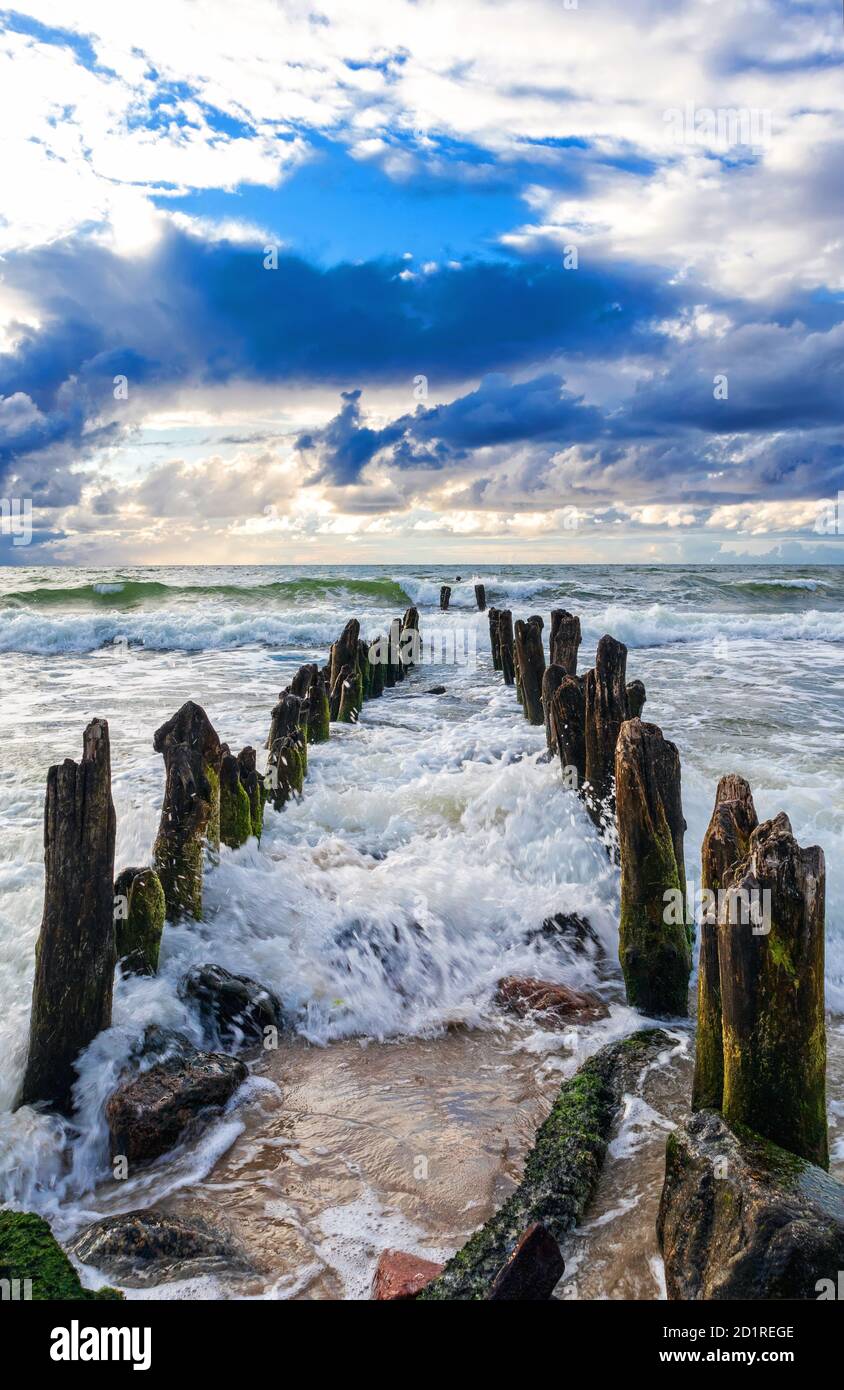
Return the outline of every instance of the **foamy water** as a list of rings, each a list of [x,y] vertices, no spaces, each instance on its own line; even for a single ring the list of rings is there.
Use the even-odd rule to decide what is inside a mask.
[[[827,996],[838,1016],[844,1011],[844,743],[844,581],[838,571],[538,567],[456,572],[436,569],[7,570],[0,579],[3,764],[0,785],[0,1198],[46,1213],[67,1234],[101,1211],[157,1204],[172,1194],[197,1190],[276,1094],[261,1068],[201,1139],[110,1193],[103,1107],[134,1040],[151,1021],[180,1028],[202,1043],[200,1028],[176,993],[187,966],[210,959],[264,982],[280,995],[300,1039],[321,1047],[347,1039],[437,1038],[454,1025],[500,1031],[493,990],[504,973],[535,974],[598,990],[612,1007],[601,1028],[554,1034],[514,1029],[511,1045],[538,1067],[561,1066],[637,1024],[621,999],[618,978],[530,934],[553,912],[575,911],[589,918],[613,960],[617,948],[618,878],[575,796],[562,786],[557,765],[543,762],[544,733],[527,725],[512,692],[490,668],[487,615],[474,612],[474,582],[486,583],[487,603],[545,616],[561,605],[582,616],[581,670],[591,664],[597,639],[607,631],[629,645],[628,674],[647,684],[646,716],[681,749],[688,877],[699,879],[699,849],[720,774],[738,770],[750,779],[760,817],[787,810],[800,842],[823,845],[828,873]],[[80,752],[82,729],[94,714],[109,719],[118,828],[116,867],[148,861],[160,813],[164,765],[152,749],[152,731],[189,697],[203,703],[218,732],[232,747],[263,746],[276,693],[304,660],[320,660],[350,615],[372,636],[413,601],[424,629],[475,634],[478,664],[419,668],[405,685],[366,705],[360,725],[335,727],[330,742],[312,749],[304,799],[278,815],[268,808],[264,838],[222,856],[207,875],[204,922],[166,928],[159,977],[117,982],[113,1026],[81,1059],[76,1125],[26,1109],[10,1112],[24,1064],[34,954],[43,892],[42,811],[47,767]],[[343,1250],[350,1212],[328,1222],[311,1248]],[[452,586],[451,612],[437,610],[441,583]],[[658,1133],[661,1121],[640,1110],[635,1125]],[[370,1215],[376,1199],[362,1191],[355,1198]],[[292,1273],[272,1296],[301,1287]],[[447,685],[445,697],[424,694],[433,683]],[[843,1097],[836,1075],[831,1099]]]

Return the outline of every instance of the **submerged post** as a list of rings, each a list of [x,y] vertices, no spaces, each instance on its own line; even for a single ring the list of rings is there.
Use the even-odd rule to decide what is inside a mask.
[[[486,603],[485,586],[481,583],[477,583],[474,587],[475,596],[478,610],[483,612],[486,608]]]
[[[440,594],[440,609],[443,611],[447,611],[449,606],[450,598],[452,590],[450,586],[445,585],[441,587]]]
[[[788,817],[783,813],[753,829],[746,858],[734,869],[719,916],[718,934],[724,1058],[723,1117],[732,1128],[742,1124],[790,1152],[826,1168],[829,1162],[825,1095],[826,1049],[824,1002],[825,861],[820,847],[801,848],[793,835]]]
[[[658,1017],[687,1015],[692,950],[685,920],[686,886],[683,856],[684,821],[681,800],[679,752],[657,726],[634,719],[621,725],[615,758],[618,829],[621,861],[621,911],[619,935],[619,952],[629,1003],[643,1013]]]
[[[310,663],[300,667],[290,684],[290,692],[304,701],[304,708],[307,742],[311,744],[327,741],[329,737],[330,716],[328,695],[323,678],[316,663]]]
[[[552,716],[555,740],[561,763],[564,784],[574,790],[581,792],[585,781],[585,701],[582,681],[576,677],[566,676],[555,691],[552,704]]]
[[[698,972],[697,1023],[692,1109],[711,1108],[721,1110],[723,1096],[723,1051],[718,939],[718,897],[726,888],[733,870],[747,855],[751,833],[758,823],[750,786],[745,779],[735,774],[728,774],[720,779],[716,792],[714,809],[703,841],[701,885],[704,899],[700,931],[700,952]]]
[[[298,697],[283,691],[272,712],[270,733],[267,742],[269,753],[265,783],[268,790],[268,796],[276,810],[280,810],[291,796],[302,793],[306,767],[307,747],[301,726],[302,702]]]
[[[499,612],[496,608],[492,607],[488,611],[488,616],[490,644],[493,668],[495,670],[501,670],[501,659],[499,629],[498,628]]]
[[[42,1101],[70,1113],[77,1057],[102,1029],[110,1027],[115,956],[114,913],[114,860],[116,820],[111,794],[109,727],[105,719],[93,719],[84,732],[82,761],[66,760],[48,771],[44,818],[45,880],[44,908],[37,946],[28,1056],[18,1105]]]
[[[541,699],[545,725],[547,749],[552,753],[557,753],[557,737],[554,716],[553,702],[557,691],[563,680],[567,678],[563,667],[552,663],[544,671],[541,684]]]

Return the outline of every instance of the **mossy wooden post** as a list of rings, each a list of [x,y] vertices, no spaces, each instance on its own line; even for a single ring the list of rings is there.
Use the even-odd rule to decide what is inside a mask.
[[[638,678],[626,684],[627,704],[627,715],[629,719],[640,717],[646,698],[646,691],[643,682]]]
[[[758,823],[750,786],[745,779],[735,774],[728,774],[720,779],[716,792],[714,809],[703,841],[701,885],[706,894],[700,929],[700,952],[698,974],[696,1048],[692,1098],[692,1110],[706,1108],[721,1109],[723,1094],[723,1054],[721,1000],[718,947],[717,896],[725,888],[733,870],[747,855],[751,833]]]
[[[237,849],[246,842],[252,832],[252,818],[249,797],[241,781],[239,761],[224,744],[224,753],[221,761],[220,778],[220,838],[222,843],[232,849]]]
[[[153,746],[164,758],[166,782],[160,823],[154,849],[154,864],[164,891],[168,918],[201,917],[203,860],[206,843],[213,848],[219,847],[220,805],[219,780],[222,746],[203,708],[190,700],[168,721],[155,732]]]
[[[579,793],[583,787],[585,779],[585,705],[583,683],[577,677],[565,676],[554,693],[552,708],[555,741],[560,758],[564,784]]]
[[[586,776],[590,803],[595,816],[603,805],[613,810],[613,780],[616,746],[620,728],[627,717],[627,694],[625,682],[627,647],[607,634],[598,642],[595,667],[585,674],[585,706]]]
[[[646,1014],[659,1017],[687,1015],[691,951],[685,920],[686,887],[683,856],[684,819],[682,815],[679,753],[657,726],[635,719],[622,724],[616,747],[615,771],[621,867],[621,913],[619,935],[619,953],[629,1004]]]
[[[259,841],[262,833],[264,800],[262,779],[257,770],[257,759],[256,750],[248,745],[238,755],[238,767],[240,780],[248,799],[250,808],[251,832]]]
[[[505,684],[511,686],[515,683],[515,660],[513,623],[511,610],[500,610],[498,617],[498,637],[501,668]]]
[[[544,723],[542,704],[542,680],[545,667],[544,651],[542,641],[541,621],[532,617],[526,621],[518,620],[515,625],[515,646],[521,696],[525,717],[531,724],[540,725]]]
[[[579,618],[565,610],[554,609],[551,613],[551,623],[549,637],[549,660],[551,664],[561,666],[566,674],[574,677],[577,673],[578,654],[581,643],[581,627]]]
[[[723,1116],[732,1128],[743,1125],[787,1150],[824,1168],[829,1166],[825,1091],[826,1051],[824,988],[825,865],[820,847],[801,848],[794,837],[787,815],[781,814],[753,830],[747,856],[733,872],[719,916],[718,932],[724,1059]]]
[[[541,690],[541,698],[545,727],[547,748],[552,753],[557,753],[557,740],[553,709],[553,701],[557,690],[566,676],[565,670],[559,665],[551,664],[545,670],[542,677]]]
[[[329,729],[330,717],[328,695],[318,666],[313,662],[301,667],[290,683],[290,692],[304,701],[302,724],[306,731],[307,742],[311,744],[327,741],[329,737]]]
[[[330,675],[328,684],[329,692],[330,719],[335,722],[339,716],[340,701],[343,693],[343,686],[338,679],[344,668],[358,669],[358,645],[360,638],[360,625],[357,619],[351,619],[345,626],[341,635],[332,645],[330,651]]]
[[[394,679],[394,685],[405,679],[405,670],[401,655],[402,620],[397,618],[392,620],[390,627],[389,640],[389,650],[390,664]]]
[[[493,668],[495,670],[501,670],[501,659],[499,629],[498,630],[499,610],[492,606],[488,611],[488,617],[491,653]]]
[[[474,585],[474,590],[478,611],[485,611],[486,607],[486,601],[485,586],[482,582]]]
[[[163,888],[156,872],[153,868],[135,867],[122,870],[114,883],[114,907],[116,954],[123,973],[151,976],[157,974],[161,940],[166,916],[166,907]]]
[[[360,639],[358,645],[358,651],[357,668],[360,675],[361,685],[361,700],[364,704],[371,696],[371,668],[369,660],[369,645],[366,640]]]
[[[288,692],[282,692],[272,712],[270,733],[267,742],[269,754],[264,783],[275,810],[280,810],[291,796],[302,794],[306,765],[306,745],[301,725],[302,700]]]
[[[440,588],[440,607],[441,611],[447,611],[448,609],[452,590],[450,586],[445,585]]]
[[[113,883],[116,819],[111,794],[110,747],[107,721],[95,717],[84,731],[81,762],[69,759],[48,769],[44,816],[45,885],[43,913],[36,951],[28,1056],[18,1105],[44,1101],[68,1114],[71,1110],[76,1058],[101,1030],[110,1027],[115,956]]]

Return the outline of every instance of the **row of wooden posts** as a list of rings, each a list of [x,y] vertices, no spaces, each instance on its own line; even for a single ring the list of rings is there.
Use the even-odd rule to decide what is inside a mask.
[[[331,648],[327,666],[303,665],[272,709],[266,773],[258,772],[256,749],[247,746],[237,756],[220,740],[203,707],[190,700],[154,733],[153,746],[164,757],[166,789],[150,867],[126,868],[114,879],[116,820],[111,791],[110,741],[107,721],[95,718],[84,732],[82,761],[66,760],[48,771],[44,821],[45,871],[44,911],[37,945],[28,1054],[17,1105],[41,1102],[70,1114],[79,1053],[111,1022],[114,972],[118,960],[126,973],[156,974],[164,922],[202,916],[203,870],[207,851],[218,852],[221,843],[236,849],[252,835],[260,840],[266,802],[278,810],[304,789],[308,745],[328,740],[331,721],[356,722],[365,701],[402,682],[412,666],[419,623],[418,611],[412,606],[372,643],[361,640],[359,622],[352,618]]]
[[[828,1167],[825,1079],[826,1057],[824,995],[825,865],[820,847],[800,848],[785,813],[759,824],[749,784],[735,773],[719,780],[713,813],[702,847],[701,898],[703,909],[697,1003],[697,1032],[693,1108],[718,1108],[731,1125],[744,1125],[794,1153]],[[545,661],[541,615],[513,622],[511,610],[490,608],[488,614],[493,668],[515,689],[529,723],[545,726],[548,751],[559,756],[566,785],[575,789],[621,863],[619,954],[629,1004],[653,1018],[687,1015],[695,915],[686,884],[680,754],[657,726],[640,719],[647,693],[641,680],[626,681],[627,647],[606,634],[599,640],[594,667],[579,677],[580,620],[564,609],[551,612],[548,666]]]

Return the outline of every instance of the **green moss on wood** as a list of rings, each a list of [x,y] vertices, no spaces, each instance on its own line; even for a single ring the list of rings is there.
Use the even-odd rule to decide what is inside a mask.
[[[127,916],[117,919],[115,927],[117,959],[121,962],[124,973],[155,975],[158,969],[160,946],[165,922],[166,910],[164,890],[158,875],[152,868],[139,870],[131,869],[122,871],[115,884],[115,897],[127,899]]]
[[[655,1016],[686,1015],[688,1011],[688,996],[691,959],[688,936],[684,922],[671,923],[665,922],[666,892],[684,895],[684,888],[676,861],[670,828],[660,807],[659,823],[654,829],[649,848],[637,866],[637,890],[634,894],[623,890],[619,934],[619,953],[629,1003],[642,1012]]]
[[[220,839],[228,848],[236,849],[245,843],[252,832],[252,817],[249,796],[239,779],[221,787],[220,802]]]

